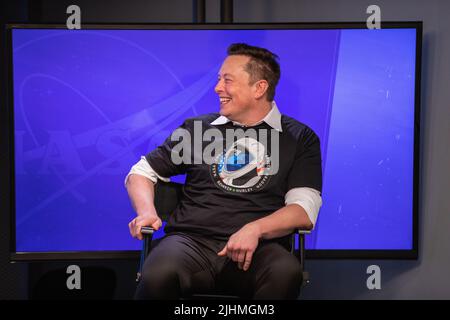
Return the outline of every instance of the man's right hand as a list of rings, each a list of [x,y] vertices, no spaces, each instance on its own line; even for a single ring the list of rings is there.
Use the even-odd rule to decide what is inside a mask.
[[[152,215],[142,215],[138,216],[129,223],[129,228],[131,236],[140,240],[144,239],[141,233],[141,228],[144,227],[151,227],[155,230],[157,230],[162,226],[162,222],[160,218],[158,216]]]

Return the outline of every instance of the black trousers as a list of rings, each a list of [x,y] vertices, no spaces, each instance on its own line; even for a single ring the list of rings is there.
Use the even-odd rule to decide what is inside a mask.
[[[226,241],[222,241],[190,234],[180,233],[171,233],[160,239],[152,242],[152,249],[143,266],[142,277],[135,294],[135,299],[171,299],[188,298],[193,294],[212,294],[237,295],[245,299],[296,299],[299,294],[302,281],[302,272],[300,264],[296,257],[280,244],[274,241],[260,241],[258,246],[253,256],[250,268],[246,271],[239,269],[237,263],[226,257],[220,257],[216,254],[225,247]]]

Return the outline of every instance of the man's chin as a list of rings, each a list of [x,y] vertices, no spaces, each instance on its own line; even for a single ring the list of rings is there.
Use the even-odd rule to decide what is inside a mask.
[[[226,108],[225,108],[221,106],[219,112],[219,114],[223,116],[228,117],[231,115],[229,114],[231,113],[227,112]]]

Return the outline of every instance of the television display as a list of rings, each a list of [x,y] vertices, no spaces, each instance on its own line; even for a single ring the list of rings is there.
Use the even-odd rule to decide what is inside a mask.
[[[11,144],[13,175],[12,260],[90,257],[131,257],[140,249],[141,243],[129,235],[128,224],[135,216],[124,185],[124,178],[137,161],[160,144],[187,118],[219,110],[219,101],[214,90],[219,70],[230,44],[240,42],[266,48],[278,55],[281,68],[281,78],[276,91],[275,100],[281,112],[298,120],[312,128],[321,140],[323,180],[322,205],[315,229],[306,238],[307,256],[330,258],[413,258],[417,256],[417,207],[421,23],[384,23],[381,30],[370,30],[360,23],[310,24],[188,25],[83,25],[81,30],[67,30],[63,25],[9,25],[11,110],[13,129]],[[178,176],[173,180],[183,182],[184,177]]]

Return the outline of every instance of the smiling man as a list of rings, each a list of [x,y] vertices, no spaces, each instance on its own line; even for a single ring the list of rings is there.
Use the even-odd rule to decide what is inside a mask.
[[[201,148],[192,147],[193,152],[183,151],[184,162],[178,163],[173,161],[180,135],[172,136],[133,166],[124,181],[137,216],[129,225],[131,235],[142,240],[141,228],[148,225],[158,230],[162,224],[154,206],[154,185],[159,180],[167,182],[172,175],[187,174],[181,202],[166,224],[165,237],[157,241],[145,262],[141,281],[136,292],[137,299],[175,299],[195,293],[207,293],[218,289],[222,292],[255,299],[294,299],[298,297],[302,280],[302,272],[299,262],[288,250],[289,236],[295,228],[310,229],[314,227],[321,204],[322,177],[320,143],[317,136],[308,126],[280,113],[274,101],[275,91],[281,73],[276,55],[266,49],[242,44],[233,44],[228,49],[228,55],[220,69],[215,90],[219,97],[220,112],[187,119],[176,132],[182,131],[189,145],[200,143]],[[217,143],[212,150],[212,161],[194,161],[207,146],[213,135]],[[202,135],[194,134],[199,129]],[[203,141],[192,141],[199,138]],[[268,140],[266,132],[270,132]]]

